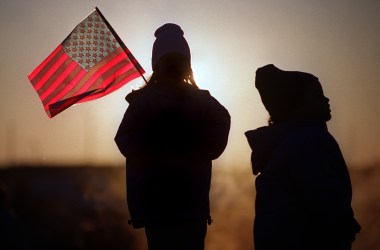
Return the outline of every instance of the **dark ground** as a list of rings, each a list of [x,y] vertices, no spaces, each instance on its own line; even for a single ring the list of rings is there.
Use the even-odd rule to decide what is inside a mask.
[[[128,223],[129,216],[125,196],[125,170],[121,167],[40,167],[22,166],[0,169],[0,249],[62,250],[131,249],[135,250],[146,249],[146,245],[143,230],[134,230]],[[218,249],[229,250],[253,249],[252,237],[253,207],[254,194],[253,183],[254,179],[249,168],[228,170],[214,167],[213,180],[211,192],[212,215],[214,222],[208,229],[206,240],[206,250]],[[353,187],[353,205],[356,216],[362,227],[362,231],[354,244],[353,250],[380,249],[380,167],[369,167],[362,170],[350,170]]]

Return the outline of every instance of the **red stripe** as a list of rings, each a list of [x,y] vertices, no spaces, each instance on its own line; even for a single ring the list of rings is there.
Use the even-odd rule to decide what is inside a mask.
[[[114,74],[110,75],[107,79],[104,80],[99,88],[106,88],[107,86],[108,85],[117,78],[117,77],[126,72],[130,69],[134,67],[132,63],[129,62],[121,68],[115,71]]]
[[[50,105],[56,102],[60,101],[61,98],[67,94],[70,90],[74,88],[77,83],[85,76],[87,72],[86,71],[82,69],[74,79],[59,93],[51,100],[44,106],[46,111],[49,107],[49,105]]]
[[[49,87],[40,97],[40,98],[43,102],[46,98],[48,96],[57,88],[76,67],[77,65],[77,63],[73,61],[58,77],[53,84],[49,86]]]
[[[119,77],[119,80],[118,78],[115,84],[115,86],[123,85],[128,82],[136,78],[141,76],[141,75],[137,70],[135,73],[131,74],[125,74],[121,77]]]
[[[107,90],[115,83],[115,81],[119,76],[124,74],[132,69],[134,69],[134,66],[130,61],[126,60],[121,61],[125,63],[119,68],[114,70],[115,72],[111,74],[107,74],[110,75],[105,79],[99,79],[98,77],[97,82],[101,80],[101,84],[97,87],[94,88],[95,82],[91,87],[91,88],[99,90],[97,91],[91,95],[79,101],[80,102],[85,102],[91,100],[96,99],[109,93],[111,92]],[[114,66],[114,68],[119,67],[120,62]],[[106,72],[103,76],[107,73],[112,72],[112,70],[110,70]]]
[[[91,100],[96,99],[109,93],[111,92],[107,90],[113,86],[109,86],[114,83],[111,82],[114,82],[117,77],[134,68],[134,66],[129,60],[125,60],[126,64],[125,64],[117,70],[107,78],[103,80],[103,78],[100,86],[95,89],[99,89],[93,94],[79,101],[80,102],[85,102]],[[116,63],[115,67],[119,66]],[[113,69],[109,70],[112,71],[112,70]]]
[[[40,97],[45,91],[47,91],[50,87],[58,78],[69,66],[73,60],[72,60],[69,58],[63,62],[57,69],[49,79],[47,79],[45,83],[40,88],[37,92]],[[46,74],[48,68],[47,67],[43,70],[45,75],[45,72]],[[51,68],[51,66],[54,64],[49,63]],[[35,81],[35,83],[38,83],[39,79],[38,81]],[[41,74],[39,74],[39,75],[41,79]],[[38,76],[35,78],[36,79]]]
[[[122,74],[122,78],[115,81],[114,85],[108,87],[102,91],[101,92],[97,92],[79,101],[78,103],[80,103],[96,99],[104,96],[120,88],[126,84],[128,82],[142,75],[137,71],[136,70],[133,74],[127,73]]]
[[[130,62],[124,66],[116,71],[115,72],[114,74],[109,77],[102,83],[101,88],[106,88],[110,83],[114,81],[121,75],[133,68],[134,68],[134,65]]]
[[[108,70],[101,75],[101,77],[98,77],[94,83],[93,83],[89,89],[89,90],[96,89],[104,89],[113,82],[116,76],[120,74],[121,73],[116,73],[120,70],[122,70],[122,68],[127,66],[128,68],[129,61],[125,59],[123,59],[116,64],[109,70]],[[94,74],[91,74],[84,82],[85,82],[90,79],[90,77]],[[100,66],[99,68],[94,71],[94,73],[101,68]]]
[[[63,49],[60,49],[51,59],[51,60],[47,62],[47,63],[38,73],[31,81],[31,82],[34,87],[49,70],[59,59],[65,52],[64,53]]]
[[[123,86],[130,81],[132,81],[132,80],[141,76],[139,72],[137,70],[135,73],[131,74],[127,74],[123,79],[119,80],[118,80],[116,84],[110,88],[109,87],[109,91],[116,91],[114,90],[118,89]]]
[[[141,76],[139,72],[138,71],[134,71],[136,72],[132,74],[127,74],[124,79],[118,80],[116,84],[110,87],[106,90],[102,96],[106,95],[120,88],[130,81],[140,76]],[[101,97],[100,95],[99,97]]]
[[[103,74],[109,70],[116,64],[120,61],[127,57],[125,53],[121,53],[106,64],[91,76],[91,77],[79,90],[76,94],[77,95],[81,94],[87,91],[98,78],[102,76],[102,74]]]
[[[70,73],[58,87],[56,87],[54,91],[42,101],[44,105],[46,104],[51,102],[50,101],[66,87],[79,73],[82,69],[83,70],[79,65],[77,65],[74,70]]]
[[[123,67],[115,72],[115,78],[116,78],[128,71],[134,67],[134,64],[133,63],[129,63]]]
[[[54,73],[65,61],[69,58],[67,54],[63,54],[59,59],[48,71],[38,82],[34,87],[37,92],[45,83]]]
[[[77,95],[72,97],[53,104],[51,105],[49,105],[49,109],[47,111],[49,117],[52,117],[58,114],[71,106],[88,95],[91,95],[94,90],[92,91],[90,91],[81,95]]]
[[[44,61],[28,76],[28,77],[31,82],[34,78],[46,65],[58,52],[58,51],[62,49],[62,45],[60,44]]]

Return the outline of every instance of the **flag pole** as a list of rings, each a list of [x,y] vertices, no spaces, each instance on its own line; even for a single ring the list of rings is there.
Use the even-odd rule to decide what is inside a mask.
[[[113,28],[101,12],[98,8],[99,7],[95,7],[96,10],[103,20],[109,29],[111,31],[115,38],[121,46],[123,50],[127,52],[129,50],[121,39]],[[148,83],[146,79],[142,73],[141,73],[139,69],[136,70],[140,73],[140,74],[146,84]],[[127,55],[129,58],[128,52]]]

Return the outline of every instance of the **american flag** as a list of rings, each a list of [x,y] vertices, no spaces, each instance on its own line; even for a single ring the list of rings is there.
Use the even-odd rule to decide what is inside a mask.
[[[43,104],[45,110],[50,119],[74,104],[89,101],[106,95],[118,89],[130,81],[144,74],[144,70],[133,56],[101,13],[97,7],[93,12],[77,25],[71,33],[28,77]]]

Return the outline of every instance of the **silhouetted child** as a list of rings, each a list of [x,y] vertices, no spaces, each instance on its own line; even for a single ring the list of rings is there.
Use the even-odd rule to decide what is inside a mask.
[[[228,112],[208,91],[199,89],[194,81],[191,66],[191,57],[190,50],[181,28],[174,24],[165,24],[155,32],[156,39],[153,46],[152,57],[153,73],[146,86],[129,94],[126,98],[129,104],[116,136],[115,140],[121,152],[126,158],[127,186],[127,194],[128,204],[133,226],[137,228],[145,227],[149,250],[161,249],[192,250],[204,249],[204,241],[207,230],[207,223],[210,219],[209,193],[210,187],[212,161],[220,156],[226,147],[230,126],[230,116]]]
[[[311,74],[301,72],[280,70],[273,65],[267,65],[256,70],[256,79],[255,84],[260,94],[262,101],[270,116],[269,126],[246,132],[247,139],[252,150],[252,159],[253,172],[256,176],[256,191],[254,233],[254,242],[256,250],[280,249],[284,250],[327,249],[339,250],[344,249],[351,249],[351,245],[361,228],[354,218],[351,202],[352,193],[349,173],[339,147],[332,135],[328,131],[326,122],[331,119],[329,99],[325,97],[319,80]]]

